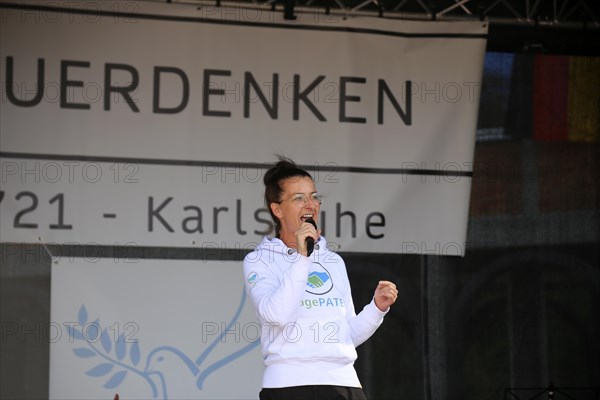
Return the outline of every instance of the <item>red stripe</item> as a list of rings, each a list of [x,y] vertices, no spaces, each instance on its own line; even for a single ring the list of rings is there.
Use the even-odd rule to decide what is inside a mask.
[[[537,55],[535,61],[534,72],[533,95],[533,124],[534,138],[538,140],[568,140],[568,116],[567,112],[568,102],[568,81],[569,59],[567,56],[555,56]]]

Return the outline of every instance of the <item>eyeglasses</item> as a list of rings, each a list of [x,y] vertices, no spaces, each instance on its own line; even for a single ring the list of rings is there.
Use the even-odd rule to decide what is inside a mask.
[[[323,204],[322,203],[324,195],[318,193],[314,193],[309,196],[301,193],[297,193],[299,194],[295,194],[288,199],[282,200],[278,203],[288,200],[292,202],[295,206],[299,207],[303,207],[310,201],[313,203]]]

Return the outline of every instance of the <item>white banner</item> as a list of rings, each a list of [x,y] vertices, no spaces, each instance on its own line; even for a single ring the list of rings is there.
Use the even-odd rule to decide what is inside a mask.
[[[0,62],[2,85],[0,120],[2,195],[1,199],[2,241],[112,244],[116,242],[155,246],[219,246],[246,249],[269,229],[269,218],[261,199],[263,163],[275,161],[274,154],[285,154],[314,173],[318,189],[327,195],[322,219],[327,237],[344,251],[464,254],[477,111],[487,28],[483,22],[440,23],[304,14],[294,21],[284,21],[280,13],[256,9],[203,7],[145,2],[35,2],[2,3]]]
[[[252,307],[245,297],[239,262],[206,262],[175,260],[145,260],[62,258],[52,264],[51,306],[51,323],[48,330],[50,344],[50,399],[113,399],[116,393],[123,399],[258,399],[263,370],[259,342],[261,328],[257,322]]]

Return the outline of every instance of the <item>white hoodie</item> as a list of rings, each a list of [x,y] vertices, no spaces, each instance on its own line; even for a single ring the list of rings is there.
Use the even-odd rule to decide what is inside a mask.
[[[263,388],[269,388],[319,384],[361,387],[353,365],[357,357],[355,348],[369,338],[380,325],[386,312],[381,312],[372,301],[356,316],[345,265],[341,257],[327,248],[325,238],[321,237],[315,245],[315,249],[310,257],[306,257],[287,247],[280,239],[265,237],[255,250],[245,257],[243,266],[247,293],[254,307],[262,329],[261,336],[262,351],[266,368],[263,380]]]

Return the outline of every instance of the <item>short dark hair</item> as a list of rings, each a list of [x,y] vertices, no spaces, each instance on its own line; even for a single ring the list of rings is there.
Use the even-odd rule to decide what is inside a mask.
[[[279,203],[281,200],[281,194],[283,190],[281,185],[284,180],[295,177],[308,177],[312,179],[312,176],[305,170],[297,166],[293,160],[282,156],[277,156],[279,161],[266,172],[263,181],[265,185],[265,203],[275,224],[275,232],[276,236],[279,236],[280,226],[280,222],[271,209],[270,205],[273,203]]]

